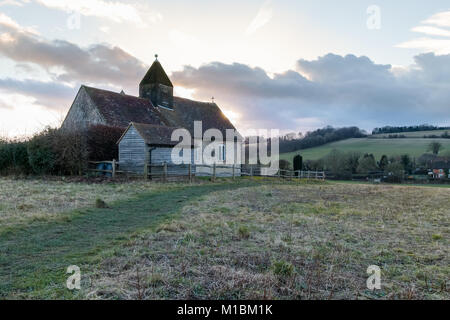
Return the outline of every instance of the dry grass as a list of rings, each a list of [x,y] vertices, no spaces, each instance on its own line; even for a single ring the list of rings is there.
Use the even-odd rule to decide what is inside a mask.
[[[332,184],[316,185],[274,184],[212,194],[183,208],[183,218],[161,226],[156,232],[148,232],[131,241],[125,246],[104,252],[101,264],[96,272],[89,275],[89,288],[82,291],[87,298],[97,299],[301,299],[449,299],[450,262],[449,257],[449,233],[450,199],[449,189],[410,187]],[[368,265],[378,265],[382,270],[382,290],[371,292],[366,287]]]
[[[87,207],[95,207],[97,199],[104,201],[106,205],[135,196],[142,193],[168,189],[177,185],[174,184],[162,185],[143,181],[123,182],[92,183],[82,182],[77,183],[60,180],[35,179],[31,180],[0,178],[0,224],[1,228],[23,225],[31,221],[45,221],[64,217],[64,213]]]

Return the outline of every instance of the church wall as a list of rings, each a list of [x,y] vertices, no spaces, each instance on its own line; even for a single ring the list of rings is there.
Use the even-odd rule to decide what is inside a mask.
[[[104,120],[98,112],[96,107],[87,93],[85,89],[81,87],[70,109],[62,126],[63,129],[74,130],[82,130],[86,128],[91,125],[101,124],[105,124]]]

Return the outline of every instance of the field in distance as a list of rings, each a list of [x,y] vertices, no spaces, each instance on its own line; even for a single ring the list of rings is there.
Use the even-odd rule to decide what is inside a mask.
[[[378,161],[382,155],[393,156],[399,156],[405,154],[407,154],[413,157],[418,157],[427,152],[428,145],[433,141],[439,141],[444,147],[443,154],[450,152],[450,139],[434,139],[412,138],[390,139],[358,138],[354,138],[327,144],[322,146],[281,154],[280,158],[292,162],[295,155],[300,154],[303,156],[304,160],[316,160],[325,156],[334,149],[345,152],[359,152],[363,154],[372,152]]]

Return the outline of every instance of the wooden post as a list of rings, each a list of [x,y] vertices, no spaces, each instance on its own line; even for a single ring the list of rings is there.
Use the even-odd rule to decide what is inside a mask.
[[[168,170],[167,164],[168,163],[164,162],[163,171],[163,181],[166,182],[167,182]]]
[[[315,179],[318,180],[318,171],[316,171],[316,174]]]
[[[113,159],[112,164],[112,178],[114,179],[116,175],[116,161],[117,160]]]
[[[308,169],[307,178],[308,179],[310,179],[310,171]]]
[[[215,182],[216,178],[216,164],[214,161],[213,168],[213,172],[212,181]]]
[[[253,165],[250,165],[250,176],[253,177]]]
[[[193,164],[189,163],[188,168],[189,178],[189,182],[192,183],[192,165]]]
[[[235,164],[233,164],[232,169],[232,179],[235,180]]]
[[[145,163],[144,168],[144,179],[147,180],[149,176],[148,177],[149,173],[149,164],[147,163]]]
[[[278,172],[278,178],[281,179],[281,167]]]

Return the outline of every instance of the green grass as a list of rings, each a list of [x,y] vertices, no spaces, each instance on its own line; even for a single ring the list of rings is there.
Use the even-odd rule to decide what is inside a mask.
[[[280,155],[280,158],[292,162],[295,155],[300,154],[303,156],[304,160],[316,160],[322,158],[335,149],[345,152],[354,151],[362,153],[373,153],[377,159],[380,159],[382,155],[393,156],[399,156],[403,154],[408,154],[414,157],[418,157],[427,152],[427,147],[431,141],[438,141],[442,143],[444,147],[443,152],[450,151],[450,139],[426,139],[416,138],[394,139],[385,139],[355,138],[336,142],[313,148],[311,148],[290,153],[285,153]]]
[[[112,209],[104,208],[83,209],[75,211],[63,221],[46,221],[29,223],[27,227],[10,228],[7,232],[0,233],[0,298],[73,298],[73,294],[65,288],[65,281],[69,275],[64,274],[68,266],[77,265],[85,272],[96,263],[100,251],[128,242],[138,231],[154,229],[169,219],[173,219],[184,205],[204,195],[215,191],[232,189],[250,184],[246,182],[241,184],[233,183],[224,183],[182,187],[142,194],[132,199],[115,203]]]

